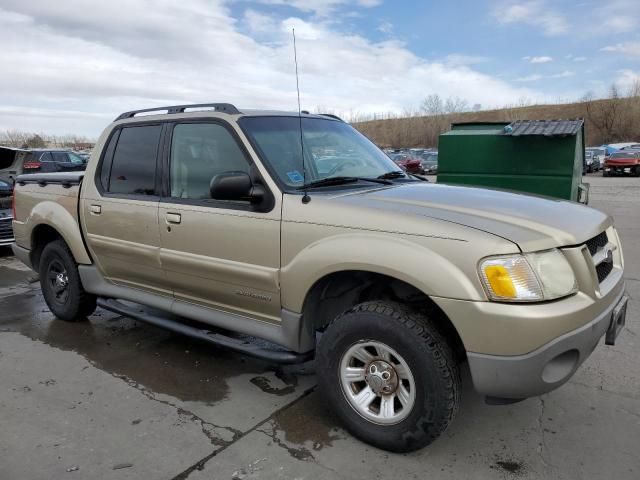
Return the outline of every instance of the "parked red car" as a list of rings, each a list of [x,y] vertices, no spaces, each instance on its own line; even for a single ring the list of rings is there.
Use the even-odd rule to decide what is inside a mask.
[[[605,161],[603,171],[603,176],[622,175],[631,175],[640,176],[640,150],[629,151],[624,151],[616,152],[610,155]]]
[[[424,172],[422,165],[421,159],[410,154],[406,153],[401,153],[397,154],[390,154],[390,158],[401,168],[408,173],[413,174],[423,174]]]

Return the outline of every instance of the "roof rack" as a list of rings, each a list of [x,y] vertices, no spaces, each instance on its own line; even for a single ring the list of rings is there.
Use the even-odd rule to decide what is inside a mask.
[[[340,121],[344,123],[344,120],[339,117],[336,115],[328,113],[320,113],[319,115],[335,119]]]
[[[197,104],[179,105],[159,107],[125,112],[119,115],[115,120],[116,121],[128,118],[132,118],[139,114],[143,113],[156,112],[169,114],[184,113],[187,109],[200,108],[212,108],[217,111],[229,114],[238,114],[242,113],[232,104],[228,103],[207,103],[203,104]]]

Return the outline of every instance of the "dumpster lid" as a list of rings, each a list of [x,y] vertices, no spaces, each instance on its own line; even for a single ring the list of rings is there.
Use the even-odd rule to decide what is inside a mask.
[[[582,129],[584,122],[583,118],[573,120],[517,120],[505,127],[505,134],[513,136],[537,135],[546,136],[565,136],[576,135]]]

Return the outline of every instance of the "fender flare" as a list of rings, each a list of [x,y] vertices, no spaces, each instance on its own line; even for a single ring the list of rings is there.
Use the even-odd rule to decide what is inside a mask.
[[[26,225],[29,231],[30,245],[30,249],[33,250],[34,244],[34,240],[33,236],[36,228],[42,225],[46,225],[50,227],[58,233],[66,243],[71,251],[76,262],[80,264],[91,264],[92,262],[84,244],[78,220],[72,215],[62,206],[55,202],[51,201],[42,201],[35,205],[31,212]]]
[[[358,232],[338,235],[320,240],[309,245],[298,253],[282,270],[281,275],[282,301],[283,307],[295,312],[301,312],[306,297],[316,283],[327,275],[343,271],[364,271],[381,274],[398,279],[413,286],[427,295],[472,300],[483,300],[482,293],[463,271],[446,258],[422,245],[404,238],[392,237],[383,234]],[[372,256],[376,261],[372,263]]]

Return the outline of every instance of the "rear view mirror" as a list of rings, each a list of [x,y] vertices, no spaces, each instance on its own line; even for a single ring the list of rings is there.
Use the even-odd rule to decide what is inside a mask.
[[[210,195],[212,199],[221,200],[247,200],[253,202],[258,202],[262,200],[265,194],[264,188],[260,185],[253,184],[250,176],[246,172],[238,171],[229,171],[217,175],[213,177],[210,183]]]

